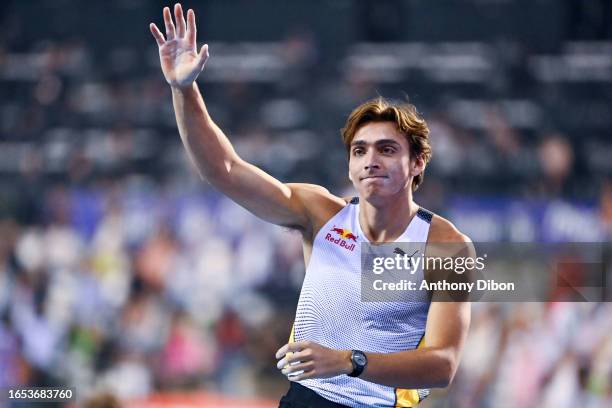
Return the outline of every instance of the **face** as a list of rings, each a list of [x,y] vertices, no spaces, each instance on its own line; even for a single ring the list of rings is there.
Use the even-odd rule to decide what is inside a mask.
[[[350,147],[349,176],[360,197],[374,202],[396,197],[411,192],[411,185],[414,177],[423,171],[424,164],[422,159],[410,157],[409,144],[405,137],[396,128],[395,124],[391,122],[372,122],[363,126],[357,131]]]

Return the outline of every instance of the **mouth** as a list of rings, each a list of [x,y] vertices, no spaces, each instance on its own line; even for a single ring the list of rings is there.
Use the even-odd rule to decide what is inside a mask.
[[[385,179],[389,178],[386,176],[377,175],[371,175],[373,176],[369,176],[361,177],[360,179],[361,181],[371,179]]]

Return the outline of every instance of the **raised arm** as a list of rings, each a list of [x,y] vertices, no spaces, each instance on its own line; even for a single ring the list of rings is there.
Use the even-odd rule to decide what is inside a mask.
[[[165,37],[153,22],[149,26],[159,48],[160,64],[166,80],[171,87],[174,108],[180,136],[190,159],[197,167],[199,174],[223,193],[259,217],[273,223],[306,230],[311,228],[313,221],[312,211],[318,202],[335,201],[335,197],[321,187],[302,184],[284,184],[258,168],[240,158],[224,133],[214,122],[208,112],[195,80],[202,71],[209,56],[207,44],[203,45],[198,53],[196,46],[196,24],[193,10],[188,10],[186,22],[180,3],[174,6],[175,26],[169,7],[163,8],[163,15],[166,33]]]

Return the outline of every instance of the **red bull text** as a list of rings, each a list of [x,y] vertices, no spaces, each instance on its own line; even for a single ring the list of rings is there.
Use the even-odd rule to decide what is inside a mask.
[[[334,226],[331,230],[331,232],[336,233],[339,237],[335,239],[331,233],[326,233],[325,239],[346,249],[350,251],[353,251],[356,245],[357,240],[358,236],[354,235],[350,230],[341,228]],[[350,243],[351,240],[354,243]]]

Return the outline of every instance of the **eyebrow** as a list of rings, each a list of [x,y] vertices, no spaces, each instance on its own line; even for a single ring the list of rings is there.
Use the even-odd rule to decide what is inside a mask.
[[[378,146],[386,144],[391,144],[399,146],[401,145],[396,141],[392,139],[379,139],[381,140],[377,140],[374,144]],[[368,143],[362,140],[358,140],[351,143],[351,146],[364,146],[368,144]]]

